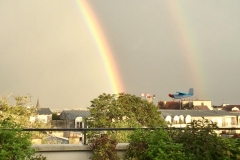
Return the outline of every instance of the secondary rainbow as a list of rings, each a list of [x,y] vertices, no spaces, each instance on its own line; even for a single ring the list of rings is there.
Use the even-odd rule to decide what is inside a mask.
[[[77,3],[79,7],[92,34],[96,44],[99,50],[99,52],[102,58],[103,62],[105,66],[106,71],[109,77],[109,79],[113,93],[119,93],[124,91],[124,89],[122,83],[120,79],[119,73],[111,50],[104,33],[98,20],[91,7],[91,6],[87,0],[76,0]]]
[[[181,49],[184,54],[183,55],[188,64],[191,71],[191,75],[189,75],[189,79],[190,77],[194,84],[194,85],[198,86],[198,92],[202,94],[204,89],[203,87],[204,85],[203,72],[200,67],[199,61],[201,61],[200,52],[200,46],[198,46],[197,39],[196,35],[190,26],[190,23],[186,20],[187,16],[184,12],[184,6],[180,3],[182,2],[167,0],[169,1],[165,1],[169,11],[173,20],[173,24],[176,29],[176,38],[179,42],[179,45]]]

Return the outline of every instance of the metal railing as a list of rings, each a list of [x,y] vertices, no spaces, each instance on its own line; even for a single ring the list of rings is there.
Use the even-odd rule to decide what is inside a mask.
[[[86,136],[88,131],[132,131],[138,129],[154,130],[159,129],[176,130],[187,129],[191,129],[193,128],[177,127],[163,127],[161,128],[24,128],[23,131],[37,131],[41,132],[48,131],[72,131],[83,132],[83,136],[84,140],[83,144],[86,145]],[[211,128],[214,130],[220,130],[227,131],[225,130],[232,131],[240,130],[240,128],[224,127],[220,127],[222,128]],[[196,127],[195,129],[197,129]]]

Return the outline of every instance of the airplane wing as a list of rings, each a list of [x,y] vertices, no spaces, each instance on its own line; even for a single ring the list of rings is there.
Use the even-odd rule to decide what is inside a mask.
[[[186,95],[186,93],[184,92],[175,92],[178,93],[180,95]]]

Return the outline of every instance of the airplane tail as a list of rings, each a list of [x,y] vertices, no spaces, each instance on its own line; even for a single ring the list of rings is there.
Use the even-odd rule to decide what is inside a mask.
[[[193,95],[194,93],[194,91],[192,87],[191,89],[190,87],[189,92],[188,94]]]

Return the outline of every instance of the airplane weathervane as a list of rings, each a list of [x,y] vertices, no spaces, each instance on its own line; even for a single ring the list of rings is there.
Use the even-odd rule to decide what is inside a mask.
[[[180,99],[193,96],[194,93],[193,88],[190,88],[188,93],[182,92],[175,92],[178,94],[169,94],[168,96],[174,99]]]

